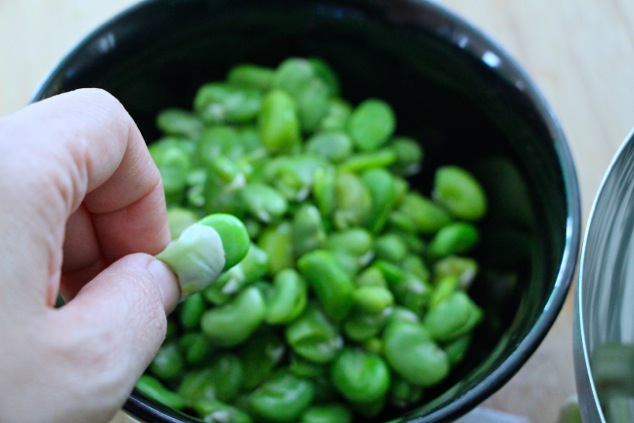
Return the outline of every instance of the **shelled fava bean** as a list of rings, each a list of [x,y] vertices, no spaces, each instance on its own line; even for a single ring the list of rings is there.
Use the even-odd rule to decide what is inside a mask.
[[[156,120],[165,136],[150,145],[151,153],[162,175],[173,237],[207,213],[230,213],[243,221],[253,242],[245,258],[204,290],[184,300],[170,319],[168,337],[137,387],[148,396],[210,422],[348,422],[358,417],[368,420],[387,407],[406,408],[425,400],[425,390],[441,382],[467,352],[474,327],[482,320],[482,312],[466,292],[478,271],[478,263],[468,255],[480,239],[476,222],[485,215],[487,204],[482,188],[470,173],[456,165],[437,168],[432,192],[427,196],[410,188],[407,180],[422,167],[423,152],[418,141],[396,133],[397,118],[389,103],[373,97],[354,105],[342,98],[337,77],[325,62],[315,59],[289,58],[274,69],[248,64],[232,67],[225,80],[202,85],[195,96],[193,110],[167,109]]]

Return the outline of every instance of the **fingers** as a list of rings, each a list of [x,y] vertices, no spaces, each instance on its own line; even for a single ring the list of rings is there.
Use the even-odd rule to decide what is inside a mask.
[[[155,254],[167,244],[169,236],[160,176],[150,157],[138,128],[118,101],[102,90],[86,89],[57,96],[32,105],[13,115],[0,119],[0,153],[9,158],[0,169],[0,215],[4,216],[0,224],[0,235],[16,242],[0,245],[0,253],[14,266],[2,271],[18,285],[27,280],[40,280],[55,284],[61,268],[65,221],[75,213],[72,224],[79,222],[76,228],[69,231],[64,252],[64,269],[78,274],[84,269],[95,269],[101,263],[109,263],[135,250]],[[29,297],[50,298],[45,285],[25,294]],[[25,256],[29,258],[30,266],[23,266]],[[78,211],[83,201],[83,210]]]
[[[55,316],[58,326],[66,332],[70,343],[67,347],[76,351],[75,366],[85,364],[87,369],[77,369],[78,372],[87,371],[95,372],[94,378],[98,378],[100,373],[107,373],[115,379],[114,384],[123,384],[126,396],[138,377],[144,371],[164,339],[166,327],[166,314],[173,310],[179,299],[178,285],[174,274],[166,265],[146,254],[139,253],[126,256],[108,267],[82,288],[76,295],[74,299],[55,312]],[[94,366],[95,362],[99,362],[100,366]],[[84,359],[89,361],[83,364]]]
[[[37,371],[37,383],[23,375],[35,369],[0,368],[12,388],[6,395],[17,396],[17,401],[8,411],[22,417],[29,416],[30,421],[71,422],[108,421],[129,395],[136,381],[149,364],[165,337],[166,325],[166,313],[174,309],[179,297],[174,274],[164,265],[146,254],[134,254],[125,257],[111,265],[80,290],[75,299],[59,309],[48,309],[46,319],[21,328],[21,335],[16,335],[16,340],[8,345],[9,350],[20,356],[31,356],[30,363]],[[37,398],[38,406],[33,408],[32,398]],[[21,401],[28,397],[32,401]]]

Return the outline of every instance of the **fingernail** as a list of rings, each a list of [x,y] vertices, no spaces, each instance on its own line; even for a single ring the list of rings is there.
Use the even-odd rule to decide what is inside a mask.
[[[165,264],[157,259],[152,259],[148,265],[148,270],[155,280],[159,288],[166,313],[170,313],[177,306],[180,296],[180,288],[176,277],[172,270]]]

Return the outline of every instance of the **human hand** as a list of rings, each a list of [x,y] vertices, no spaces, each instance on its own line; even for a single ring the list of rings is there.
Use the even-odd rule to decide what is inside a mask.
[[[179,295],[178,283],[169,269],[151,256],[164,248],[170,237],[160,176],[131,117],[113,97],[100,90],[88,89],[61,95],[32,105],[17,113],[0,119],[0,309],[3,313],[0,326],[0,422],[107,422],[121,406],[164,339],[166,328],[166,316],[176,305]],[[59,292],[67,302],[61,309],[53,307]]]

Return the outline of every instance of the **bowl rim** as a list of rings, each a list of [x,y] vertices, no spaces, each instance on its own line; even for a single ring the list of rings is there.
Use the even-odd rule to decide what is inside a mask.
[[[472,389],[454,401],[421,417],[409,418],[396,418],[393,422],[423,423],[444,421],[451,418],[457,418],[469,411],[505,385],[522,367],[543,341],[562,309],[574,276],[579,256],[581,233],[581,201],[576,169],[566,137],[554,112],[532,79],[517,61],[493,38],[451,9],[432,0],[403,0],[434,14],[446,25],[441,29],[434,29],[417,22],[417,28],[427,30],[443,42],[459,47],[468,55],[497,70],[500,77],[510,82],[527,98],[550,135],[564,187],[566,205],[565,242],[555,281],[546,302],[533,326],[499,367],[494,369]],[[48,73],[36,89],[31,102],[42,100],[42,95],[54,81],[55,76],[63,72],[78,54],[106,33],[111,26],[122,20],[143,12],[144,8],[149,8],[164,2],[160,0],[143,0],[120,11],[91,31],[65,55]],[[201,422],[184,417],[180,421],[147,404],[132,393],[123,408],[135,416],[153,421],[176,423],[181,422]],[[389,0],[379,0],[380,4],[389,4]],[[363,5],[372,3],[364,0]]]

